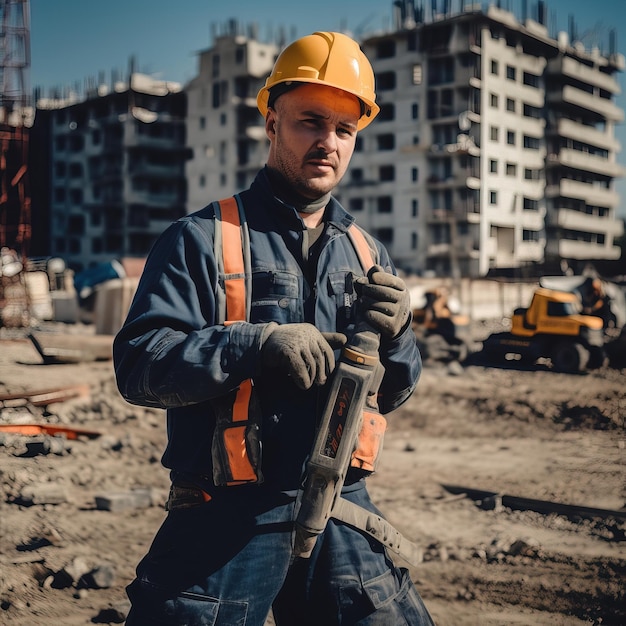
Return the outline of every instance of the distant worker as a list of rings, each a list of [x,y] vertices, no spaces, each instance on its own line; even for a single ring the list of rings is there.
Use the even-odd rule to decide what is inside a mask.
[[[602,282],[599,278],[595,278],[584,285],[581,291],[582,311],[583,314],[596,316],[602,318],[604,328],[615,326],[616,319],[611,309],[610,298],[606,292]]]
[[[380,336],[379,358],[386,371],[379,388],[379,409],[385,415],[411,397],[421,372],[421,359],[411,325],[409,294],[383,245],[355,226],[354,220],[331,194],[344,175],[354,151],[357,134],[377,116],[373,69],[356,42],[341,33],[317,32],[292,42],[279,56],[257,99],[270,144],[267,162],[250,187],[236,196],[237,204],[215,203],[172,224],[151,251],[126,322],[114,341],[114,359],[118,388],[130,403],[167,409],[168,444],[162,460],[172,479],[167,516],[127,591],[132,604],[127,625],[192,624],[263,626],[271,609],[277,626],[398,625],[422,626],[434,624],[406,569],[394,565],[385,546],[365,530],[332,518],[319,536],[310,558],[293,557],[294,526],[304,474],[326,388],[335,365],[336,351],[353,332],[357,319],[364,319]],[[372,512],[365,516],[376,523],[379,513],[368,495],[365,480],[372,468],[357,464],[348,473],[341,497]],[[240,247],[244,220],[242,269],[229,271],[222,266]],[[365,245],[375,262],[367,274],[352,236]],[[233,301],[243,310],[235,320],[226,317]],[[247,302],[240,294],[246,278],[252,283]],[[246,430],[242,454],[230,454],[241,441],[241,429]]]

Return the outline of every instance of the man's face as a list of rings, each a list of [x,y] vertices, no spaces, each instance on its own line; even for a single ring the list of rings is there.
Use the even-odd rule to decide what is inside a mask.
[[[356,97],[343,91],[323,85],[304,84],[278,97],[274,108],[268,109],[265,126],[267,135],[271,143],[267,165],[278,170],[294,187],[299,194],[311,200],[319,198],[336,187],[345,173],[354,150],[357,132],[357,124],[360,114],[360,103]]]

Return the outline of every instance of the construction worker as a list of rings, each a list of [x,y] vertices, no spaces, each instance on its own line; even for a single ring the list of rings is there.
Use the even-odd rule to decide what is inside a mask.
[[[408,291],[382,244],[367,236],[376,265],[366,274],[350,234],[355,221],[331,194],[348,168],[357,136],[377,115],[373,69],[355,41],[340,33],[318,32],[295,41],[280,54],[257,100],[270,144],[267,162],[250,187],[237,196],[238,226],[225,213],[227,205],[215,202],[169,226],[150,253],[126,322],[114,341],[114,363],[119,390],[130,403],[167,409],[168,442],[162,461],[171,472],[172,486],[167,506],[168,514],[127,590],[132,604],[126,624],[195,624],[263,626],[271,609],[278,626],[433,624],[406,568],[395,567],[383,545],[359,528],[331,519],[317,541],[310,558],[292,558],[294,519],[325,388],[335,365],[336,351],[349,337],[358,313],[380,336],[380,360],[386,371],[379,389],[379,411],[386,415],[412,395],[421,371],[421,360],[412,330]],[[349,470],[341,496],[377,514],[364,484],[368,471],[355,467]],[[241,228],[246,271],[224,269]],[[233,294],[248,278],[252,289],[234,298]],[[240,455],[227,447],[245,442]],[[246,435],[229,437],[244,423]],[[247,404],[242,405],[238,394],[247,388]],[[232,320],[229,309],[246,308]]]
[[[603,326],[605,329],[616,326],[616,318],[611,309],[610,298],[605,290],[601,279],[597,278],[587,279],[581,288],[582,293],[581,297],[582,307],[582,313],[599,317],[603,320]]]

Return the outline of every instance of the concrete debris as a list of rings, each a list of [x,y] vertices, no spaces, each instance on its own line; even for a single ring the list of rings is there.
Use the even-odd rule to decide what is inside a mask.
[[[81,577],[81,582],[86,588],[97,589],[102,589],[109,588],[113,585],[116,576],[115,569],[111,564],[101,564],[88,572]]]
[[[129,491],[97,495],[95,498],[96,507],[100,510],[105,510],[115,512],[140,508],[147,508],[153,505],[154,498],[151,488],[137,488]]]
[[[54,578],[53,587],[58,589],[78,586],[79,582],[91,569],[86,560],[82,557],[76,557],[68,563],[60,570],[55,573]]]
[[[122,624],[126,619],[126,617],[130,609],[130,602],[123,602],[112,606],[101,609],[99,613],[92,620],[93,623],[100,624]]]
[[[64,589],[73,588],[78,590],[110,588],[114,583],[116,576],[115,568],[110,563],[102,563],[92,566],[87,559],[81,556],[76,556],[62,567],[55,571],[44,564],[37,564],[33,568],[33,575],[43,588]]]
[[[13,499],[13,503],[23,506],[42,505],[58,505],[68,501],[67,491],[63,487],[53,483],[45,483],[43,484],[36,484],[24,487],[17,497]]]
[[[490,562],[501,562],[508,558],[525,557],[540,557],[541,549],[539,542],[533,538],[528,537],[515,539],[501,537],[497,537],[487,546],[483,546],[475,550],[473,557]]]
[[[19,551],[35,551],[41,548],[49,546],[55,546],[60,547],[63,543],[63,538],[56,528],[46,526],[25,541],[17,545],[16,548]]]
[[[19,456],[25,457],[27,458],[42,455],[54,454],[58,456],[62,456],[71,452],[71,445],[65,440],[59,437],[54,437],[44,436],[34,438],[26,442],[26,452]]]

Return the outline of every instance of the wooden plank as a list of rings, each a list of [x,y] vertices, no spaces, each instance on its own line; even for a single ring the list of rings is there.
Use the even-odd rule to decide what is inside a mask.
[[[4,405],[14,405],[14,401],[19,400],[23,400],[37,406],[45,406],[52,403],[59,402],[63,402],[77,397],[88,398],[91,392],[89,384],[79,384],[70,386],[37,390],[33,390],[10,393],[4,393],[0,394],[0,402]]]

